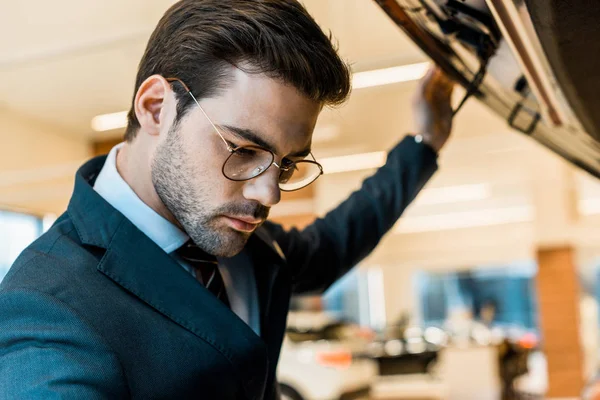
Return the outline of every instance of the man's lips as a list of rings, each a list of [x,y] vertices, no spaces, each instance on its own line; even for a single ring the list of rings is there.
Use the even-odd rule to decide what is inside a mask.
[[[236,230],[244,232],[253,232],[263,221],[263,220],[245,216],[234,216],[236,217],[230,216],[225,215],[223,216],[231,227]]]

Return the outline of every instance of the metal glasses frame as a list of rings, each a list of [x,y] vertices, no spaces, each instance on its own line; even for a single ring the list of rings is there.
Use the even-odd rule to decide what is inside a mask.
[[[267,171],[273,165],[280,170],[280,177],[282,172],[288,172],[299,163],[310,163],[315,165],[319,168],[320,172],[314,179],[299,188],[288,190],[281,187],[282,182],[279,182],[279,187],[281,191],[289,192],[299,190],[315,182],[323,173],[323,167],[314,158],[312,152],[309,153],[313,160],[305,160],[294,162],[288,167],[280,165],[275,161],[275,155],[271,150],[258,146],[246,146],[232,147],[227,141],[200,104],[189,88],[181,79],[173,77],[166,78],[169,83],[178,82],[191,97],[225,145],[230,154],[223,164],[222,169],[222,173],[225,178],[232,181],[247,181],[258,177]],[[236,151],[243,148],[246,149],[253,148],[262,150],[271,154],[271,162],[261,171],[257,174],[249,178],[241,179],[231,179],[225,172],[225,166]]]

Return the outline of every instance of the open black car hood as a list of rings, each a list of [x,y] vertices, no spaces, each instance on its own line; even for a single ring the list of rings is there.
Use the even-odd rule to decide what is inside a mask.
[[[596,177],[600,177],[600,55],[600,43],[597,39],[600,32],[600,7],[555,0],[374,0],[400,28],[448,74],[515,128]]]

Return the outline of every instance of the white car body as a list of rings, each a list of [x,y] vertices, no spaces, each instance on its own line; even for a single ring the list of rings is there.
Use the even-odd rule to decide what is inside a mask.
[[[355,334],[350,333],[340,340],[311,340],[294,342],[287,334],[283,343],[281,356],[278,368],[278,378],[279,382],[292,388],[306,400],[322,400],[339,399],[342,395],[369,388],[376,378],[378,373],[377,363],[371,359],[355,356],[364,352],[367,343]],[[288,317],[288,326],[293,327],[301,331],[318,330],[335,321],[334,317],[322,311],[314,312],[291,312]],[[354,328],[349,326],[349,330]]]
[[[278,369],[278,379],[280,383],[291,387],[306,400],[324,400],[339,399],[343,394],[369,388],[378,373],[377,364],[372,360],[364,358],[357,359],[344,356],[344,354],[351,354],[350,348],[341,342],[320,341],[295,343],[286,337],[284,341]],[[326,362],[327,354],[332,355],[333,362]]]

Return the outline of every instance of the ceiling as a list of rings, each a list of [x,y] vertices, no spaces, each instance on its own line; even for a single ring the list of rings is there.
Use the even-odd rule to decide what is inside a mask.
[[[91,119],[96,115],[126,110],[131,99],[136,68],[152,29],[163,13],[173,2],[169,0],[57,0],[50,2],[39,0],[4,1],[0,6],[0,36],[12,39],[0,41],[0,111],[12,113],[59,131],[66,137],[87,140],[100,140],[119,137],[120,131],[93,133],[90,127]],[[431,192],[420,197],[407,213],[404,230],[427,225],[423,217],[453,214],[457,218],[475,218],[494,209],[527,210],[540,202],[535,182],[552,182],[544,173],[564,164],[540,146],[509,129],[505,122],[472,99],[456,117],[453,138],[440,156],[440,171],[429,184],[427,190],[438,188],[472,188],[484,190],[486,195],[466,201],[432,201],[427,198],[452,198],[447,192]],[[411,129],[410,100],[417,84],[413,82],[356,90],[346,105],[322,113],[315,135],[315,154],[317,158],[383,150],[388,149]],[[339,45],[341,55],[352,64],[356,72],[388,66],[409,64],[426,60],[425,56],[405,37],[372,0],[304,0],[308,9],[325,30],[331,30]],[[70,179],[76,164],[70,161],[68,165],[49,165],[47,171],[64,171],[45,182],[33,182],[20,190],[4,191],[1,204],[19,204],[26,208],[41,210],[34,204],[50,196],[57,210],[62,210],[70,194]],[[322,213],[344,198],[370,170],[356,173],[327,175],[318,181],[316,212]],[[531,219],[529,214],[512,226],[513,231],[499,231],[493,237],[506,243],[505,247],[496,246],[498,255],[519,240],[528,250],[531,242],[523,239],[522,223]],[[381,255],[396,251],[415,252],[415,259],[428,253],[430,238],[421,242],[404,239],[380,250]],[[490,235],[463,237],[463,245],[476,242],[487,248],[495,244]],[[594,182],[585,181],[586,193],[591,193],[590,201],[600,198],[600,191]],[[0,175],[0,184],[22,175],[24,171],[10,171]],[[437,243],[440,262],[445,262],[444,244]],[[26,171],[28,176],[43,176],[41,168],[35,171]]]
[[[91,119],[97,115],[127,110],[132,94],[136,68],[152,29],[173,0],[129,0],[125,2],[115,0],[93,1],[58,0],[51,2],[29,0],[18,2],[4,2],[0,14],[0,34],[13,40],[0,41],[0,108],[23,117],[50,125],[67,136],[97,140],[120,137],[122,130],[94,133],[90,127]],[[315,134],[315,150],[323,156],[387,149],[410,128],[410,98],[416,83],[406,83],[356,90],[345,106],[323,112]],[[372,0],[305,0],[304,4],[324,29],[332,32],[343,58],[352,64],[355,72],[395,65],[403,65],[427,60],[421,51],[405,37]],[[456,123],[461,136],[479,135],[483,124],[496,131],[505,130],[504,124],[492,118],[491,127],[489,114],[479,105],[466,108]]]
[[[0,41],[0,106],[27,117],[60,127],[67,134],[99,138],[117,135],[121,132],[94,134],[90,127],[90,120],[96,115],[126,110],[131,99],[136,69],[149,36],[160,17],[173,2],[169,0],[114,0],[92,1],[58,0],[50,2],[38,0],[2,2],[0,16],[0,36],[12,39]],[[314,17],[327,29],[331,30],[338,42],[342,56],[353,64],[355,69],[368,69],[389,64],[405,64],[424,59],[423,55],[387,19],[383,12],[371,0],[306,0],[305,4]]]

